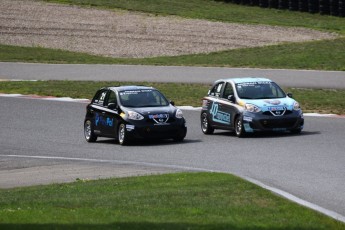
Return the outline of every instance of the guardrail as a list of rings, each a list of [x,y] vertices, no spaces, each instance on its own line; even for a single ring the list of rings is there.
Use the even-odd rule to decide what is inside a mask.
[[[294,11],[306,12],[313,13],[318,13],[324,15],[329,15],[341,17],[345,17],[345,0],[224,0],[222,1],[238,4],[253,6],[257,6],[265,8],[271,8]]]

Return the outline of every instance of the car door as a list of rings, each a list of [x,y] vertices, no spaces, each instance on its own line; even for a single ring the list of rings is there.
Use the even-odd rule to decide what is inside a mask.
[[[120,118],[118,112],[118,104],[117,97],[115,91],[112,90],[108,90],[104,103],[104,111],[102,114],[104,120],[102,129],[103,131],[105,136],[114,137],[116,137],[117,132],[117,128],[119,121]]]
[[[232,129],[233,127],[235,117],[237,112],[236,107],[234,94],[234,90],[232,85],[230,82],[226,82],[223,86],[220,94],[218,110],[219,110],[218,114],[219,118],[222,122],[221,123],[224,129]]]
[[[95,135],[96,134],[102,137],[105,131],[104,128],[104,120],[105,122],[104,115],[105,113],[104,108],[104,104],[108,89],[102,89],[98,91],[93,99],[89,110],[92,116],[92,121],[94,128]]]
[[[229,110],[226,106],[226,104],[222,97],[224,89],[225,83],[225,82],[221,81],[223,82],[218,82],[210,91],[208,97],[208,102],[207,108],[208,110],[209,120],[215,128],[217,128],[228,129],[230,125],[231,120],[230,119],[231,115],[226,111]]]

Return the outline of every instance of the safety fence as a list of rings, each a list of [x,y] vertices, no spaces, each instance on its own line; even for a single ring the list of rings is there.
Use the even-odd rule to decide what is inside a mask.
[[[285,9],[293,11],[297,11],[313,13],[319,13],[323,15],[329,15],[343,17],[345,16],[345,0],[222,0],[226,2],[231,2],[237,4],[247,5],[254,6],[259,6],[265,8],[273,8],[280,9],[284,10]]]

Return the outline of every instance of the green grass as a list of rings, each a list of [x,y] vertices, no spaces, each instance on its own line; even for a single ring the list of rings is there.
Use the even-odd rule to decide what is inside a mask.
[[[161,83],[141,82],[109,82],[87,81],[39,81],[35,82],[25,81],[4,81],[0,83],[0,93],[10,93],[31,94],[49,96],[81,98],[91,99],[99,88],[106,86],[127,85],[143,85],[152,86],[158,89],[165,94],[167,98],[174,101],[178,106],[185,105],[200,107],[202,98],[206,95],[210,85],[204,84]],[[304,112],[332,113],[337,114],[345,114],[345,90],[308,89],[302,89],[286,88],[285,91],[293,93],[294,97],[301,105]]]
[[[321,214],[293,203],[257,186],[231,175],[216,173],[177,173],[172,174],[89,181],[80,180],[74,183],[11,189],[0,189],[0,229],[6,229],[161,229],[345,229],[344,224]]]
[[[66,51],[34,47],[18,47],[14,46],[0,45],[0,61],[11,62],[28,62],[51,63],[65,63],[74,64],[78,63],[97,64],[101,63],[106,64],[126,64],[159,65],[167,65],[180,66],[184,65],[191,66],[216,66],[239,67],[273,68],[296,69],[307,69],[334,70],[345,71],[345,38],[340,38],[330,41],[319,41],[291,44],[276,45],[254,48],[250,48],[240,49],[204,54],[187,55],[171,57],[139,58],[141,59],[125,58],[110,58]]]

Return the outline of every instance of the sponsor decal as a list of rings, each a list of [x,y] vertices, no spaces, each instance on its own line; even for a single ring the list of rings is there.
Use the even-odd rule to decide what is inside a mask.
[[[135,126],[134,125],[126,124],[126,127],[127,131],[131,131],[135,129]]]
[[[277,106],[275,107],[267,107],[268,111],[277,111],[286,110],[286,108],[281,106]]]
[[[105,126],[113,127],[114,123],[114,118],[110,118],[110,117],[105,118],[102,116],[101,116],[97,113],[96,112],[95,121],[95,125],[98,126],[100,125]]]
[[[169,118],[169,114],[151,114],[153,115],[149,115],[149,119],[151,119],[155,121],[157,123],[162,124],[160,123],[165,123],[167,122]]]
[[[282,102],[279,100],[264,100],[265,103],[273,105],[278,105]]]
[[[219,110],[219,104],[215,102],[213,102],[210,112],[211,116],[212,114],[212,119],[213,121],[225,124],[230,124],[230,114]]]
[[[243,118],[243,122],[244,121],[252,122],[253,118],[252,117],[244,116]]]

